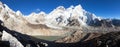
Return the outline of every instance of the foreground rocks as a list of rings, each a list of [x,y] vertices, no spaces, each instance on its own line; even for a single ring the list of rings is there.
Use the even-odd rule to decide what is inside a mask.
[[[44,44],[45,40],[33,41],[36,40],[38,39],[36,39],[31,36],[30,36],[16,32],[16,31],[9,30],[9,29],[1,25],[2,23],[0,20],[0,46],[3,47],[47,47],[48,45],[49,44],[45,43]],[[47,42],[47,41],[46,40],[46,42]]]
[[[99,36],[103,34],[101,33],[96,32],[92,33],[85,33],[87,32],[84,33],[80,31],[76,31],[72,33],[72,34],[61,39],[55,40],[55,42],[66,43],[75,43],[81,41],[86,41],[92,39],[96,37],[100,37]]]
[[[53,42],[40,39],[34,38],[34,37],[19,33],[15,31],[9,30],[9,29],[5,27],[0,24],[0,47],[120,47],[120,31],[116,32],[115,30],[115,32],[111,32],[104,34],[100,34],[100,36],[94,37],[91,36],[96,36],[96,33],[90,33],[89,32],[88,37],[83,37],[81,41],[76,42],[72,43],[67,43],[63,42],[59,43],[61,42],[57,43],[59,42]],[[78,38],[81,39],[78,37],[76,37],[80,35],[81,34],[77,35],[79,34],[75,34],[79,32],[74,32],[76,33],[72,35],[74,35],[73,40],[74,38]],[[72,38],[71,39],[72,41]]]
[[[10,45],[10,47],[24,47],[17,39],[10,34],[5,31],[4,30],[1,38],[2,38],[2,41],[9,41]]]
[[[90,40],[86,41],[85,41],[83,45],[85,44],[85,46],[83,47],[120,47],[120,32],[111,32],[106,34],[105,34]]]

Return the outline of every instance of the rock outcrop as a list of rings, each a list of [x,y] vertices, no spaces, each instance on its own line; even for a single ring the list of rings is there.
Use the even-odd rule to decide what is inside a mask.
[[[2,46],[2,47],[47,47],[48,45],[47,43],[44,43],[45,42],[45,40],[40,40],[40,41],[34,41],[37,40],[37,38],[36,39],[33,37],[32,36],[28,36],[29,35],[22,34],[15,31],[10,30],[2,25],[0,25],[0,28],[1,29],[0,32],[1,32],[1,37],[0,36],[1,40],[0,40],[1,42],[0,42],[0,46]],[[48,42],[46,41],[46,42]],[[34,39],[35,39],[35,40]]]
[[[74,33],[70,35],[60,39],[56,40],[55,41],[55,42],[62,43],[75,43],[81,41],[79,42],[90,40],[96,37],[98,37],[102,35],[102,33],[95,32],[93,33],[83,33],[80,31],[75,31]]]
[[[10,47],[24,47],[17,39],[10,34],[5,31],[4,30],[1,38],[2,38],[2,41],[9,41],[10,45]]]

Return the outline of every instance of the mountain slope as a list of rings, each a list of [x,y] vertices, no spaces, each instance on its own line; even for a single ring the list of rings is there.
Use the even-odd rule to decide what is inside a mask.
[[[54,35],[59,35],[57,36],[63,35],[64,37],[64,34],[73,32],[75,32],[71,30],[84,30],[79,32],[90,32],[91,28],[93,30],[97,30],[97,32],[101,31],[102,30],[116,30],[120,29],[119,26],[120,20],[116,19],[105,19],[98,17],[94,14],[86,11],[83,9],[81,5],[73,6],[68,7],[70,8],[65,8],[62,6],[60,6],[55,9],[48,14],[47,14],[44,12],[43,11],[39,13],[34,13],[34,12],[27,16],[26,16],[19,11],[19,10],[16,12],[11,9],[5,4],[2,4],[0,1],[0,20],[3,21],[3,25],[12,30],[14,30],[20,32],[24,34],[33,35],[47,35],[45,36]]]

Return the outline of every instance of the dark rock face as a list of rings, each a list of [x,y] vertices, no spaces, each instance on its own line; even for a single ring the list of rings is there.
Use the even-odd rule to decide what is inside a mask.
[[[99,26],[104,27],[113,27],[114,26],[119,27],[120,25],[120,20],[118,19],[105,19],[97,20],[99,19],[95,19],[91,21],[90,22],[88,25],[96,27],[101,27]]]
[[[62,16],[58,16],[60,17],[56,18],[56,20],[58,23],[58,24],[62,22],[63,18]]]
[[[113,19],[112,22],[114,26],[120,26],[120,20],[116,19]]]
[[[61,46],[70,47],[120,47],[120,32],[109,32],[111,33],[104,34],[98,37],[96,37],[92,39],[85,41],[80,41],[76,43],[57,43],[58,46],[63,47]]]
[[[0,41],[0,47],[9,47],[10,45],[8,44],[11,44],[7,41]]]
[[[103,19],[101,20],[102,26],[103,27],[113,27],[112,21],[109,19]]]
[[[90,22],[88,25],[96,27],[108,27],[119,26],[120,22],[119,20],[116,20],[104,19],[101,20],[95,19],[91,21]]]
[[[84,42],[83,41],[83,45],[87,44],[86,45],[85,47],[120,47],[120,32],[111,32],[106,34],[99,36],[101,37],[97,37],[88,41]]]
[[[1,25],[2,23],[1,19],[0,22],[0,31],[3,31],[3,26]]]
[[[78,20],[79,19],[68,19],[69,24],[68,22],[67,26],[80,26],[80,24]]]
[[[91,26],[96,26],[94,27],[98,26],[102,26],[101,20],[100,22],[98,19],[96,19],[89,22],[91,23],[87,24]]]

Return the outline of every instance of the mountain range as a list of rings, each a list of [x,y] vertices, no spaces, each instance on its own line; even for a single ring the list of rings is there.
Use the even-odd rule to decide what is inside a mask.
[[[20,10],[16,11],[14,11],[7,6],[7,5],[0,2],[0,46],[5,46],[16,47],[16,46],[21,47],[42,47],[40,46],[49,47],[64,47],[62,46],[69,47],[102,47],[104,45],[103,47],[108,47],[109,46],[113,47],[113,46],[117,47],[117,46],[119,47],[120,25],[120,19],[107,19],[96,16],[94,13],[91,13],[82,8],[82,6],[80,5],[75,6],[71,6],[68,8],[64,8],[64,6],[59,6],[49,13],[48,14],[43,11],[36,13],[34,12],[28,15],[25,15],[20,12]],[[62,36],[62,38],[60,38],[51,42],[52,41],[42,40],[37,38],[37,39],[33,36]]]
[[[1,1],[0,4],[0,20],[3,21],[3,25],[12,30],[14,30],[20,32],[24,34],[33,35],[49,35],[47,36],[52,35],[62,35],[68,33],[72,30],[84,30],[84,31],[81,32],[85,32],[85,30],[100,30],[104,31],[109,30],[119,30],[120,22],[120,20],[118,19],[106,19],[98,17],[94,14],[87,11],[83,9],[81,5],[73,6],[68,7],[70,8],[64,8],[64,6],[60,6],[55,9],[48,14],[44,13],[46,12],[41,11],[40,13],[36,13],[34,12],[26,16],[19,11],[20,10],[16,11],[16,12],[11,9],[5,4],[4,5]],[[59,34],[56,34],[57,33]]]

